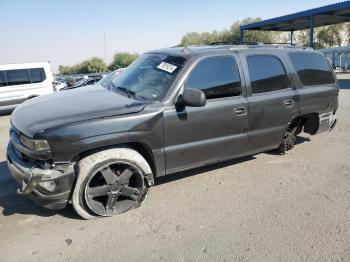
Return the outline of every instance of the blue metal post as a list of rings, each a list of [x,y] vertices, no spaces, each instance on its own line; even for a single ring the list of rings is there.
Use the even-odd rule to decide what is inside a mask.
[[[244,40],[244,30],[240,29],[240,44],[243,44]]]
[[[295,31],[291,30],[290,35],[290,45],[293,46],[293,40],[294,32]]]
[[[311,15],[310,18],[310,47],[313,48],[314,48],[314,15]]]

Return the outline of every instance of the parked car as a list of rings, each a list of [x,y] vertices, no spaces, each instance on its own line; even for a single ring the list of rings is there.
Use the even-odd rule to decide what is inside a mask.
[[[115,79],[109,88],[97,85],[29,100],[16,108],[11,117],[10,141],[7,148],[8,166],[12,175],[22,186],[18,193],[28,196],[41,206],[52,209],[60,209],[71,203],[78,214],[85,219],[118,214],[139,206],[144,200],[155,178],[229,159],[250,155],[277,148],[282,154],[293,148],[297,136],[301,131],[312,135],[331,130],[335,125],[339,90],[330,66],[322,54],[311,49],[267,45],[263,46],[212,46],[162,49],[144,54]]]
[[[45,94],[49,94],[54,92],[53,83],[53,76],[49,62],[38,62],[34,63],[8,64],[0,65],[0,110],[13,108],[17,105],[28,99]]]
[[[85,86],[92,85],[96,83],[102,79],[102,76],[97,76],[99,77],[94,77],[84,78],[79,81],[72,86],[67,86],[61,89],[62,90],[60,91],[73,89]]]
[[[55,81],[53,81],[54,92],[55,91],[60,91],[62,89],[67,87],[67,84],[63,82]]]

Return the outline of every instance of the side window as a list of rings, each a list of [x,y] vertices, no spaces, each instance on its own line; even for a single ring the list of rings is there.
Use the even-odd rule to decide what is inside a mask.
[[[253,94],[275,91],[285,89],[289,87],[288,81],[288,77],[283,66],[281,62],[277,57],[266,55],[254,55],[252,56],[248,56],[247,60],[251,82],[252,90]]]
[[[185,87],[188,88],[201,89],[205,94],[207,99],[219,98],[223,97],[238,96],[241,94],[241,82],[239,73],[238,66],[233,56],[225,56],[219,57],[213,57],[207,58],[199,62],[190,74],[185,83]]]
[[[3,86],[7,86],[7,81],[6,80],[4,71],[0,71],[0,87]]]
[[[289,55],[293,64],[303,85],[305,86],[309,86],[336,83],[332,72],[332,69],[329,64],[326,60],[325,57],[320,54],[316,53],[307,52],[303,53],[293,53]]]
[[[31,82],[33,83],[37,83],[42,82],[46,79],[46,75],[44,69],[42,68],[34,68],[30,69]]]
[[[19,69],[15,70],[6,70],[5,72],[7,80],[9,86],[12,85],[16,85],[27,84],[31,83],[31,81],[29,71],[28,69]]]

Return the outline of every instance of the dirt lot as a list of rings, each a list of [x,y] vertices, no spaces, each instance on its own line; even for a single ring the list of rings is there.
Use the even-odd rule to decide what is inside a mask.
[[[342,89],[340,97],[339,121],[335,131],[314,137],[304,136],[299,139],[299,144],[286,156],[265,153],[177,175],[173,177],[157,181],[158,185],[152,189],[148,198],[142,207],[120,216],[90,221],[80,220],[71,208],[58,212],[52,212],[37,207],[24,197],[15,194],[16,185],[8,175],[5,159],[5,152],[8,139],[9,116],[0,116],[0,261],[180,261],[350,261],[350,89]]]

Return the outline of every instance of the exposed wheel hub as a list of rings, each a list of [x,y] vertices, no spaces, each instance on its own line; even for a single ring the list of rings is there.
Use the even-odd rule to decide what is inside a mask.
[[[287,130],[281,143],[279,147],[279,151],[283,154],[287,153],[285,152],[289,150],[290,150],[294,147],[296,139],[295,133],[294,130]]]

